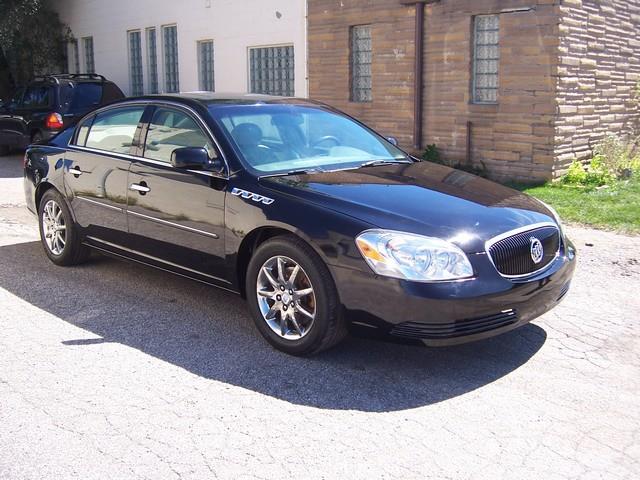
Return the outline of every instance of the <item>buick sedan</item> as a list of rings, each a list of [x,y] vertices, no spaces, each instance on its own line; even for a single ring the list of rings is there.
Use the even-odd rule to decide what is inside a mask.
[[[85,261],[92,250],[148,265],[243,295],[258,331],[275,347],[293,355],[308,355],[332,347],[351,330],[362,330],[384,337],[397,337],[433,346],[457,344],[500,334],[523,325],[554,307],[567,293],[575,266],[575,251],[554,211],[543,203],[511,189],[458,170],[418,160],[360,122],[328,106],[309,100],[263,96],[196,93],[126,99],[94,111],[46,144],[31,146],[25,155],[24,182],[28,208],[37,214],[45,254],[57,265],[68,266]]]

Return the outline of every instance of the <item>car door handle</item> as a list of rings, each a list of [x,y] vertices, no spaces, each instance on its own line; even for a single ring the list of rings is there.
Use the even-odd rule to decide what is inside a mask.
[[[83,172],[77,167],[70,167],[67,171],[77,177],[81,175],[82,175]]]
[[[141,182],[140,184],[135,183],[130,185],[130,190],[135,191],[136,191],[142,195],[146,194],[146,193],[150,192],[150,188],[147,186],[145,182]]]

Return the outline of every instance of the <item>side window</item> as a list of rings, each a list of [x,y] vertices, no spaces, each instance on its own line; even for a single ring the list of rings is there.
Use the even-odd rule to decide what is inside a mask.
[[[91,126],[86,139],[86,146],[89,147],[117,153],[129,153],[130,149],[132,145],[136,130],[142,116],[145,107],[141,106],[114,109],[104,112],[97,115]]]
[[[210,140],[194,120],[187,114],[178,110],[163,108],[158,108],[155,112],[149,126],[145,144],[144,157],[155,160],[170,163],[172,152],[176,149],[184,147],[202,147],[208,150],[210,158],[216,158],[216,154]]]
[[[27,89],[24,95],[23,102],[24,108],[41,108],[49,106],[49,94],[50,88],[47,86],[32,86]]]
[[[86,144],[88,134],[95,117],[91,116],[84,121],[80,126],[78,132],[77,138],[75,144],[79,146],[85,146]]]

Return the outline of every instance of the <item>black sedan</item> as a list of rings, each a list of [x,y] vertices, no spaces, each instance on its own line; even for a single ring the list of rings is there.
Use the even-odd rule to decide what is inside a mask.
[[[244,295],[258,330],[275,347],[292,354],[309,355],[335,345],[353,328],[381,335],[421,341],[428,345],[448,345],[489,337],[519,327],[554,307],[567,292],[575,267],[575,252],[554,211],[535,199],[467,173],[413,158],[367,127],[329,106],[307,100],[250,95],[193,94],[126,99],[95,111],[45,145],[32,146],[26,153],[24,183],[28,207],[38,214],[42,244],[47,255],[56,265],[72,265],[86,260],[92,250],[132,260]]]

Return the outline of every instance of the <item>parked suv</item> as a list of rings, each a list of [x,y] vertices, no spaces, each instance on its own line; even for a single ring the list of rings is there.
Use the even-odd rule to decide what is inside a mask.
[[[0,155],[6,155],[13,148],[23,148],[32,143],[36,143],[49,139],[63,129],[75,124],[77,120],[93,109],[125,97],[119,87],[114,83],[97,74],[65,74],[61,75],[49,75],[36,78],[25,87],[17,90],[12,98],[0,107]]]

